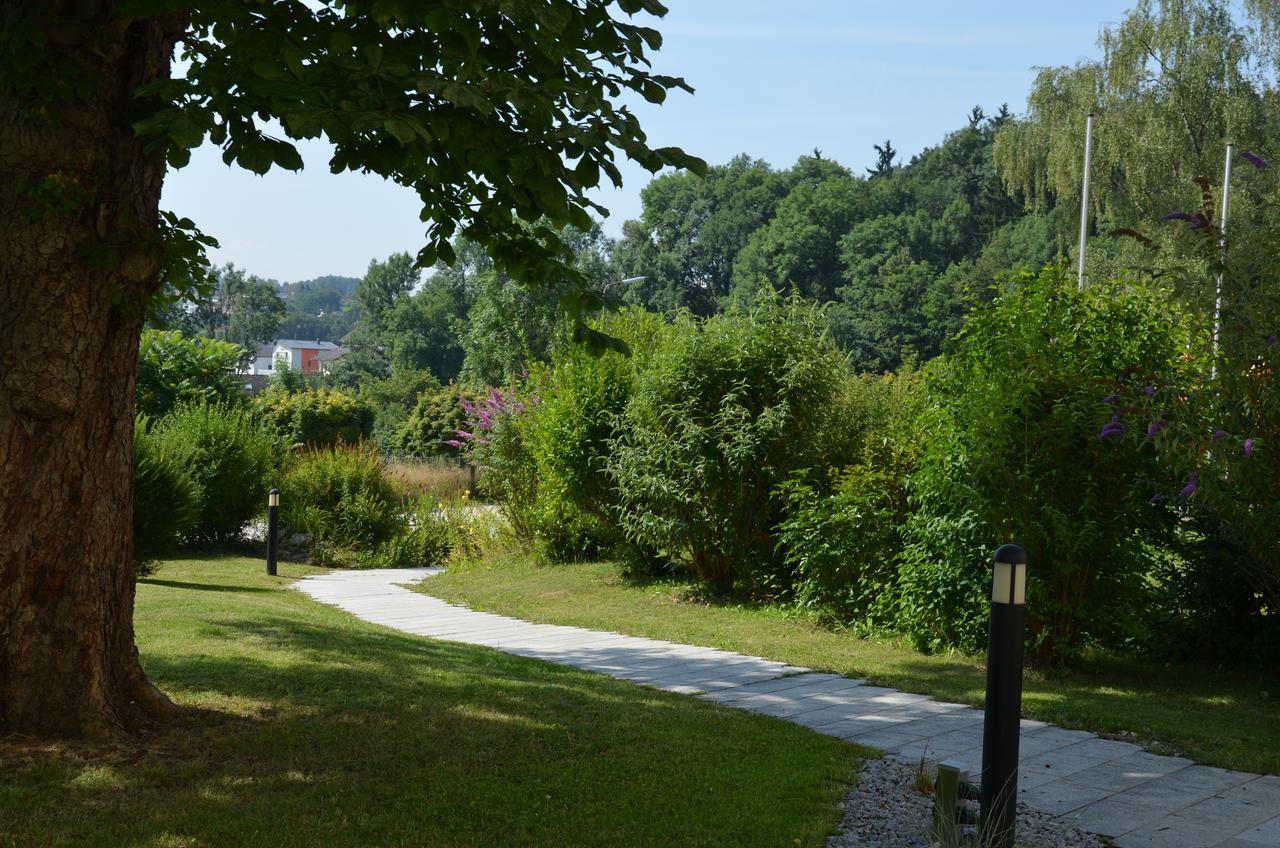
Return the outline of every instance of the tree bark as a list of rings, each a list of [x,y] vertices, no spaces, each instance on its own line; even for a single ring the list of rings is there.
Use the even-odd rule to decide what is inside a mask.
[[[139,85],[167,75],[181,22],[167,19],[127,20],[113,15],[114,2],[20,2],[5,12],[20,15],[36,7],[47,24],[47,80],[0,85],[0,730],[39,736],[117,735],[150,727],[177,708],[146,679],[139,663],[132,622],[135,586],[132,546],[132,446],[136,358],[144,306],[159,286],[158,206],[165,167],[162,156],[146,153],[131,127],[143,114],[134,93]]]

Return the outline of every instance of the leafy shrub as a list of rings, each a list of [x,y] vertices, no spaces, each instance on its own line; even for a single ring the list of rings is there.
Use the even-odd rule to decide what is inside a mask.
[[[457,439],[457,431],[467,426],[468,418],[462,404],[476,402],[478,398],[455,383],[434,391],[423,391],[407,417],[397,428],[392,444],[397,454],[410,457],[458,456],[458,449],[446,443]]]
[[[413,518],[413,530],[407,536],[411,549],[409,556],[414,565],[427,566],[444,565],[455,548],[460,545],[460,530],[452,517],[461,507],[456,507],[452,511],[441,502],[425,497],[416,501]]]
[[[180,331],[143,330],[140,343],[136,391],[136,408],[138,413],[154,417],[164,416],[180,403],[221,402],[233,405],[243,403],[245,397],[240,388],[241,379],[234,373],[246,351],[237,344],[203,337],[186,338]]]
[[[539,381],[538,400],[519,423],[536,471],[538,509],[533,531],[539,552],[553,561],[568,561],[594,557],[624,541],[618,518],[619,498],[606,464],[633,386],[636,373],[645,370],[651,353],[660,346],[668,328],[661,316],[641,310],[626,310],[599,320],[595,327],[621,340],[632,352],[628,357],[614,350],[596,354],[573,342],[553,349],[551,370]]]
[[[373,408],[363,400],[337,390],[321,388],[298,392],[267,391],[258,399],[258,409],[263,418],[273,426],[293,445],[315,448],[335,445],[339,443],[355,444],[369,437],[372,432],[375,416]]]
[[[798,299],[783,301],[772,295],[750,309],[734,311],[699,322],[686,316],[677,319],[666,341],[638,374],[607,464],[620,496],[620,525],[630,541],[689,562],[701,578],[719,590],[729,590],[745,569],[779,571],[774,531],[785,503],[776,486],[802,468],[824,469],[848,459],[848,445],[843,443],[839,402],[849,377],[846,363],[824,332],[825,320],[818,309]]]
[[[362,561],[377,554],[380,547],[406,534],[407,526],[401,511],[400,494],[387,474],[377,453],[366,446],[336,445],[304,451],[291,459],[281,479],[281,519],[287,527],[307,533],[311,538],[313,559],[325,564],[336,564],[346,556]]]
[[[851,384],[851,400],[844,405],[852,423],[862,434],[862,450],[857,462],[843,470],[828,494],[825,486],[815,484],[808,468],[781,485],[779,492],[785,502],[785,517],[778,527],[778,538],[797,606],[819,610],[841,621],[886,624],[891,620],[891,604],[885,603],[894,596],[902,528],[909,514],[908,479],[919,451],[920,438],[916,418],[921,394],[918,374],[908,367],[898,374],[879,377],[863,376]]]
[[[906,523],[907,546],[901,571],[900,623],[920,647],[979,649],[984,641],[991,552],[1000,542],[1015,541],[1028,550],[1028,625],[1032,647],[1040,659],[1057,663],[1074,656],[1118,606],[1131,600],[1150,561],[1143,542],[1157,541],[1173,528],[1166,511],[1149,504],[1154,480],[1166,475],[1151,450],[1119,452],[1098,437],[1110,408],[1100,402],[1099,385],[1134,366],[1151,373],[1176,374],[1187,348],[1179,317],[1159,293],[1121,284],[1096,285],[1081,293],[1067,274],[1055,271],[1021,279],[1014,290],[968,318],[954,352],[930,375],[924,428],[931,436],[911,482],[917,510]]]
[[[201,516],[201,492],[180,458],[166,452],[158,437],[149,432],[150,421],[141,415],[135,424],[134,447],[134,478],[133,531],[135,568],[138,576],[146,576],[154,571],[155,561],[177,547],[181,540],[194,530]]]
[[[245,523],[262,510],[270,480],[274,475],[283,453],[283,446],[275,435],[261,426],[248,410],[221,403],[182,404],[155,425],[154,434],[161,451],[185,467],[202,493],[200,519],[187,538],[201,542],[225,541],[238,537]]]
[[[399,445],[399,433],[421,397],[439,394],[443,389],[430,371],[408,367],[394,369],[389,377],[381,378],[368,374],[359,383],[358,398],[373,409],[375,416],[372,431],[372,438],[384,454],[403,454]]]

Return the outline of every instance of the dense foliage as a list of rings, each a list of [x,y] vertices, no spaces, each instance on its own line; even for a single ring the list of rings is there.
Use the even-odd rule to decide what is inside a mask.
[[[1081,292],[1066,274],[1049,273],[1019,281],[1015,290],[969,318],[954,352],[931,375],[924,427],[931,435],[911,484],[917,510],[907,523],[902,579],[902,623],[923,646],[977,648],[984,643],[989,555],[996,544],[1017,540],[1030,556],[1028,618],[1031,642],[1044,659],[1059,660],[1079,651],[1087,636],[1102,637],[1134,595],[1149,564],[1150,546],[1160,544],[1172,528],[1168,511],[1149,502],[1169,473],[1151,449],[1117,452],[1097,434],[1108,407],[1102,401],[1099,386],[1121,374],[1178,374],[1188,343],[1185,327],[1157,293],[1121,284],[1098,285]]]
[[[373,407],[361,399],[334,389],[316,388],[299,391],[267,391],[258,399],[256,407],[263,419],[275,428],[290,445],[313,447],[331,446],[340,443],[354,444],[368,438],[373,432],[375,413]]]
[[[469,392],[455,382],[447,386],[421,392],[410,412],[391,438],[390,443],[397,454],[415,457],[444,456],[458,456],[457,448],[447,443],[457,440],[457,432],[468,422],[464,402],[471,403],[477,399],[478,393]]]
[[[202,493],[181,458],[168,449],[150,430],[150,421],[140,416],[135,425],[133,528],[135,570],[139,576],[145,576],[153,571],[157,560],[172,551],[195,529],[201,513]]]
[[[922,447],[918,419],[923,398],[920,376],[908,368],[898,374],[875,377],[864,376],[849,385],[850,397],[845,406],[846,423],[862,440],[854,443],[851,463],[840,470],[834,482],[828,485],[807,468],[780,484],[778,492],[784,503],[784,517],[777,526],[779,547],[784,556],[786,575],[792,586],[792,601],[799,607],[841,622],[890,627],[896,619],[897,567],[901,544],[901,530],[910,512],[907,483]]]
[[[607,467],[617,486],[622,530],[631,540],[689,562],[701,577],[720,590],[732,589],[737,579],[754,569],[767,572],[776,557],[773,530],[781,509],[773,488],[797,469],[829,466],[847,448],[841,437],[844,361],[822,332],[822,314],[798,299],[783,300],[770,296],[754,307],[697,322],[690,318],[679,319],[666,343],[656,350],[638,378],[623,415],[624,427],[612,443]]]
[[[283,446],[279,438],[259,423],[248,410],[220,403],[183,404],[154,424],[155,438],[161,450],[184,466],[202,493],[199,520],[188,536],[191,541],[218,542],[237,538],[248,521],[263,510],[271,480],[282,456]]]
[[[375,562],[384,549],[406,530],[398,493],[376,453],[363,446],[338,445],[301,452],[292,458],[281,477],[281,519],[287,527],[309,534],[312,557],[319,562],[337,564],[371,556]]]
[[[135,405],[140,415],[163,416],[181,402],[215,402],[236,403],[242,401],[241,380],[235,372],[246,351],[238,345],[203,336],[187,337],[177,330],[145,330],[142,335],[139,354]]]

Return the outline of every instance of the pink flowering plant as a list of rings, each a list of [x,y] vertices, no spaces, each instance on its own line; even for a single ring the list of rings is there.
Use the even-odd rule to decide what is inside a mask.
[[[542,402],[537,383],[530,380],[526,368],[505,389],[491,388],[478,402],[463,398],[460,404],[466,416],[466,425],[455,430],[454,437],[445,441],[446,445],[457,450],[480,469],[485,490],[495,498],[514,532],[523,540],[531,541],[534,527],[538,485],[536,469],[523,431],[528,416]]]

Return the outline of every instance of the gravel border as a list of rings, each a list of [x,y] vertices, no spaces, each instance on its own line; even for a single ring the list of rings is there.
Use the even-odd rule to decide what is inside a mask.
[[[888,758],[866,760],[855,787],[841,804],[844,814],[837,833],[827,839],[827,848],[929,848],[932,811],[932,798],[919,792],[915,787],[917,766]],[[1034,811],[1020,803],[1018,807],[1018,845],[1030,848],[1102,848],[1106,844],[1097,837],[1074,828],[1044,813]]]

